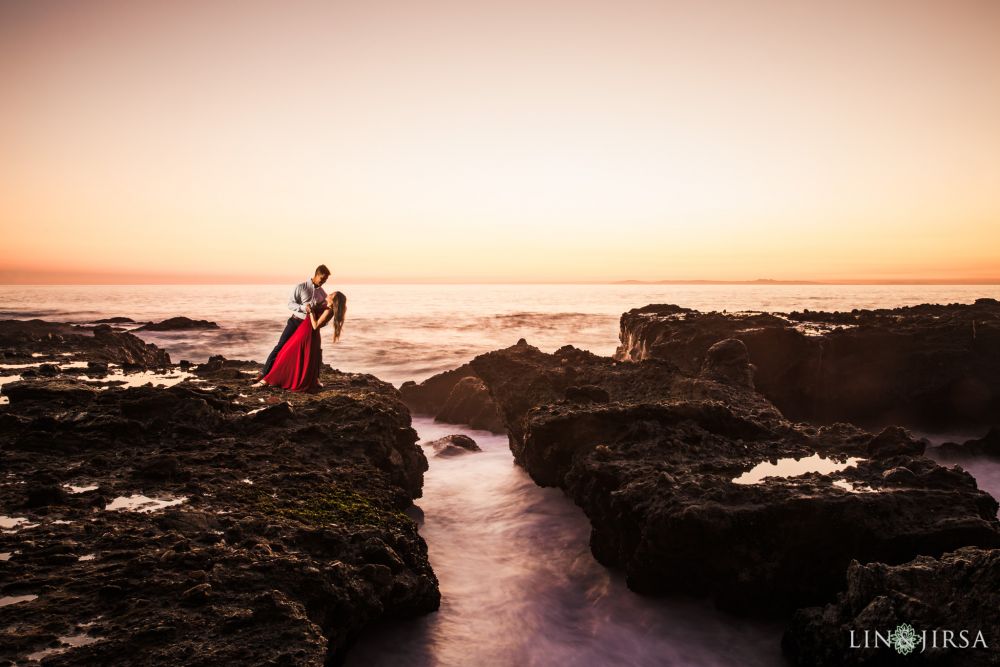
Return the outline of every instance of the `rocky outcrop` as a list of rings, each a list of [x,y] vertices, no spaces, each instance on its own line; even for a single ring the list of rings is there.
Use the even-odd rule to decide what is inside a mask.
[[[183,317],[175,317],[159,322],[151,322],[134,329],[137,331],[152,331],[156,332],[165,331],[182,331],[200,329],[220,329],[217,323],[205,320],[196,320],[181,316]]]
[[[971,439],[961,443],[946,442],[937,447],[935,451],[940,458],[949,459],[961,459],[984,456],[1000,460],[1000,427],[994,425],[983,437]]]
[[[416,413],[433,415],[437,422],[468,425],[472,428],[486,430],[496,433],[504,433],[504,427],[497,412],[497,408],[485,385],[475,374],[470,365],[466,364],[458,368],[438,374],[418,384],[412,381],[406,382],[399,388],[405,404]]]
[[[211,357],[205,362],[191,368],[191,372],[199,378],[205,380],[210,380],[219,382],[245,380],[256,376],[261,367],[259,363],[251,361],[226,359],[223,355],[216,355]]]
[[[120,316],[115,317],[98,319],[93,322],[96,324],[135,324],[136,322],[132,318]]]
[[[170,364],[169,354],[155,346],[144,342],[132,334],[113,330],[109,325],[87,327],[33,320],[0,320],[0,365],[37,363],[50,359],[60,364],[75,361],[104,362],[142,368],[161,368]]]
[[[754,389],[753,378],[753,368],[749,360],[749,354],[745,344],[738,339],[730,338],[714,343],[706,352],[699,375],[704,378],[745,387],[750,389]]]
[[[504,429],[497,412],[497,408],[482,380],[475,377],[465,377],[455,384],[444,404],[435,416],[435,421],[453,424],[463,424],[475,429],[485,430],[497,433],[502,433]]]
[[[879,665],[888,664],[960,666],[997,665],[1000,650],[1000,551],[964,547],[939,558],[919,557],[908,563],[897,565],[851,563],[846,575],[846,589],[833,604],[797,611],[783,639],[783,649],[794,664],[806,666]],[[897,645],[894,635],[897,631],[901,634]]]
[[[482,451],[476,442],[471,437],[461,434],[452,434],[426,444],[435,451],[435,456],[441,457],[442,456],[447,457]]]
[[[515,458],[540,485],[561,487],[585,511],[592,524],[591,550],[600,562],[624,568],[628,585],[638,592],[657,594],[681,592],[712,595],[722,606],[737,610],[784,610],[825,601],[843,586],[843,575],[851,561],[901,563],[919,554],[937,555],[965,545],[992,546],[1000,544],[995,499],[977,489],[974,478],[957,469],[942,468],[920,454],[923,445],[897,428],[874,434],[846,424],[816,427],[791,423],[766,399],[746,385],[748,368],[739,369],[730,344],[702,376],[686,373],[670,362],[618,363],[568,346],[548,355],[524,343],[475,358],[471,364],[499,405]],[[603,389],[608,401],[579,400],[579,386]],[[796,464],[815,463],[785,478],[777,465]]]
[[[439,606],[438,586],[416,525],[405,513],[420,493],[427,462],[397,390],[371,376],[324,370],[324,391],[306,395],[249,387],[250,379],[230,375],[241,363],[218,358],[200,377],[190,376],[171,387],[122,389],[106,381],[65,374],[10,383],[3,388],[11,403],[0,408],[0,512],[6,520],[0,538],[0,597],[24,600],[0,608],[0,661],[22,661],[73,636],[83,644],[58,656],[59,664],[272,664],[309,665],[339,662],[355,637],[372,622],[427,613]]]
[[[1000,301],[979,298],[974,304],[926,305],[885,310],[854,310],[850,312],[736,313],[701,312],[673,305],[652,305],[628,311],[621,317],[620,345],[615,358],[628,361],[665,359],[692,373],[700,371],[710,348],[721,340],[736,339],[745,345],[754,368],[753,384],[791,419],[827,422],[844,420],[871,426],[896,424],[936,429],[990,424],[1000,412]]]
[[[461,380],[468,377],[476,377],[468,363],[458,368],[435,375],[418,384],[413,381],[404,382],[399,389],[404,402],[412,411],[423,414],[435,414],[443,407],[455,385]]]

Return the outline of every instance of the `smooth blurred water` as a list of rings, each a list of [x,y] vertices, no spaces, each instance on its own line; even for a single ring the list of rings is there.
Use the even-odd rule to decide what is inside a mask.
[[[533,665],[642,666],[665,665],[743,666],[783,664],[780,651],[781,624],[749,621],[721,613],[704,600],[646,598],[627,590],[622,576],[599,565],[589,552],[589,524],[583,513],[558,490],[538,488],[521,468],[513,464],[506,437],[437,423],[418,417],[413,424],[425,442],[453,433],[464,433],[474,438],[484,452],[436,458],[432,449],[424,448],[430,464],[419,504],[426,518],[419,530],[428,543],[430,560],[440,582],[443,604],[438,612],[416,620],[383,626],[367,633],[349,653],[348,666],[361,667],[372,665],[401,666]]]
[[[567,344],[605,355],[612,355],[618,343],[618,322],[623,311],[653,303],[671,303],[702,310],[840,310],[933,303],[972,302],[979,297],[1000,298],[1000,286],[702,285],[327,285],[328,290],[341,289],[348,297],[347,322],[342,339],[336,346],[324,338],[324,361],[343,370],[369,372],[395,384],[411,379],[419,380],[461,364],[480,353],[512,345],[520,338],[548,352]],[[216,332],[144,333],[142,337],[165,348],[174,360],[202,361],[217,353],[232,358],[263,360],[276,341],[289,314],[286,305],[292,285],[147,285],[139,286],[0,286],[0,318],[32,318],[80,322],[122,315],[139,321],[160,320],[179,315],[215,321],[223,327]]]

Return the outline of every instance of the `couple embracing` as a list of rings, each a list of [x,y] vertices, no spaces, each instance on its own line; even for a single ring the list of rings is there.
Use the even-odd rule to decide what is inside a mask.
[[[346,312],[346,296],[337,290],[328,296],[322,287],[330,275],[330,270],[323,264],[315,270],[313,278],[295,287],[288,304],[292,313],[278,342],[268,357],[263,368],[257,377],[254,386],[272,385],[293,391],[316,391],[322,388],[319,378],[322,361],[322,351],[320,339],[320,329],[333,322],[333,343],[339,340]]]

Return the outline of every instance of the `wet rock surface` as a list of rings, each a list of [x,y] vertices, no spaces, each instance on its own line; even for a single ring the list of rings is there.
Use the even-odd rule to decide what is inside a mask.
[[[674,305],[651,305],[626,312],[621,319],[619,360],[636,361],[655,358],[671,361],[687,371],[698,372],[711,346],[727,338],[742,341],[755,368],[754,384],[790,418],[820,422],[847,421],[871,426],[894,424],[935,429],[992,424],[1000,412],[1000,301],[979,298],[974,304],[931,305],[845,312],[738,313],[701,312]]]
[[[457,382],[449,394],[444,404],[434,417],[436,421],[454,424],[466,424],[472,428],[500,433],[505,430],[497,412],[497,408],[482,380],[474,377],[466,377]]]
[[[455,385],[464,378],[477,376],[467,363],[458,368],[440,373],[429,378],[418,384],[413,381],[404,382],[399,389],[404,401],[410,409],[416,412],[433,415],[443,406]]]
[[[959,460],[974,457],[984,456],[1000,460],[1000,427],[994,425],[983,437],[970,439],[962,443],[947,442],[940,445],[935,452],[942,458]]]
[[[54,361],[58,365],[76,362],[112,363],[139,368],[163,368],[171,363],[167,353],[131,334],[114,330],[110,325],[84,326],[47,322],[40,320],[2,320],[0,324],[0,373],[6,374],[5,365],[40,364],[47,361]]]
[[[832,604],[798,610],[781,643],[786,654],[795,665],[833,666],[848,665],[996,665],[1000,654],[1000,587],[1000,549],[963,548],[938,558],[919,557],[908,563],[897,565],[851,563],[846,576],[846,589]],[[906,654],[874,638],[875,630],[887,637],[903,624],[915,629],[917,642]]]
[[[158,332],[165,331],[180,331],[200,329],[220,329],[217,323],[205,320],[196,320],[181,316],[183,317],[175,317],[159,322],[150,322],[139,327],[134,331],[154,331]]]
[[[462,434],[453,434],[427,443],[435,452],[435,456],[453,456],[482,451],[473,438]]]
[[[4,519],[0,549],[0,596],[19,600],[0,608],[0,661],[22,661],[47,649],[62,650],[47,659],[53,664],[310,664],[337,663],[363,628],[380,619],[414,616],[436,610],[441,596],[415,523],[405,513],[420,494],[427,463],[397,390],[371,376],[323,370],[324,389],[316,394],[294,394],[270,388],[252,389],[248,375],[257,365],[216,358],[172,386],[126,388],[86,376],[84,368],[7,383],[3,390],[10,403],[0,407],[0,509]],[[113,334],[95,358],[119,361],[125,348],[137,358],[158,361],[166,355],[149,345],[137,350],[128,334]],[[91,336],[57,326],[33,325],[25,346],[36,342],[39,331],[56,334],[80,356],[96,353]],[[83,636],[85,645],[66,647],[65,637]],[[30,358],[29,347],[17,347],[16,354]],[[0,336],[16,335],[0,326]]]
[[[667,361],[621,363],[567,346],[549,355],[525,343],[477,357],[471,364],[499,405],[515,458],[541,486],[559,486],[585,511],[592,524],[591,549],[599,562],[623,568],[630,588],[650,594],[685,593],[713,596],[721,606],[738,611],[785,612],[799,606],[824,602],[844,586],[844,573],[851,561],[901,563],[921,554],[937,556],[961,546],[997,546],[1000,542],[996,500],[976,488],[975,479],[960,470],[941,467],[921,454],[924,445],[899,428],[873,433],[845,424],[814,426],[789,422],[765,397],[747,387],[731,349],[725,353],[725,373],[692,374]],[[608,401],[580,401],[578,387],[602,388]],[[784,477],[775,462],[786,466],[815,459],[819,465]]]
[[[499,416],[497,407],[485,385],[469,365],[466,364],[458,368],[438,374],[418,384],[412,381],[405,382],[399,389],[407,406],[416,413],[434,416],[435,420],[444,423],[468,425],[473,428],[499,433],[505,432],[503,423]]]

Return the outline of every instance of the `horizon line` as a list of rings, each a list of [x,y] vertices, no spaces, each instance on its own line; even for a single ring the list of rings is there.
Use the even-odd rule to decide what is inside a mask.
[[[1000,284],[1000,278],[939,279],[927,278],[901,279],[882,279],[866,278],[852,279],[806,280],[792,279],[786,280],[757,278],[749,280],[691,279],[639,280],[547,281],[473,280],[469,281],[453,280],[351,280],[337,281],[338,284],[365,285],[656,285],[746,285],[750,286],[771,285],[939,285],[995,286]],[[147,285],[156,286],[205,285],[284,285],[288,281],[272,281],[219,280],[213,281],[192,280],[188,281],[112,281],[90,282],[0,282],[0,286],[8,287],[59,286],[130,286]]]

